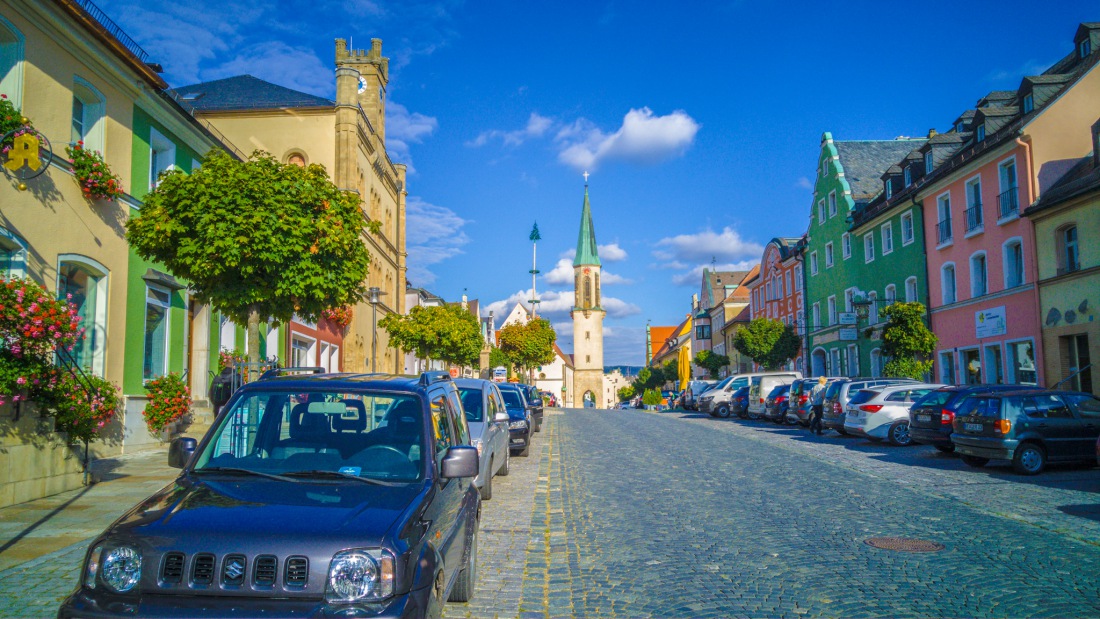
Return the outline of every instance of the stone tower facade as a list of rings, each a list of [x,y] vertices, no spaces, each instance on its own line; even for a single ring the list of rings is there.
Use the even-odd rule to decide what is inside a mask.
[[[583,204],[580,230],[574,263],[575,287],[575,300],[571,315],[573,321],[574,363],[573,398],[574,406],[584,406],[587,401],[592,406],[603,408],[603,384],[604,376],[602,323],[606,313],[601,304],[601,286],[600,282],[601,264],[598,254],[589,200],[588,189],[586,184]]]

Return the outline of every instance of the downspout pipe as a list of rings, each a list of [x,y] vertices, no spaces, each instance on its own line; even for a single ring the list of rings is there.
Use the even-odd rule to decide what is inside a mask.
[[[1038,264],[1038,245],[1035,227],[1029,218],[1027,226],[1031,232],[1029,239],[1034,250],[1030,253],[1033,257],[1028,273],[1029,280],[1034,283],[1035,299],[1035,305],[1040,309],[1035,313],[1034,326],[1034,333],[1038,335],[1039,340],[1034,347],[1034,352],[1036,359],[1037,383],[1042,386],[1045,382],[1045,368],[1046,360],[1043,348],[1043,337],[1041,319],[1041,295],[1039,287]],[[1023,134],[1015,139],[1016,144],[1024,149],[1025,154],[1024,158],[1028,182],[1027,193],[1027,208],[1036,201],[1037,180],[1034,168],[1030,136]],[[1018,205],[1019,217],[1024,218],[1023,212],[1027,209],[1022,205]],[[1024,255],[1029,255],[1025,250]]]

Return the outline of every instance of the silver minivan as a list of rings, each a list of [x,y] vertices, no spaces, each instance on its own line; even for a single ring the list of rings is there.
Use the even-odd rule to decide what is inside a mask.
[[[768,394],[777,386],[790,384],[803,377],[799,371],[779,371],[747,375],[750,379],[746,416],[752,419],[758,419],[762,417],[765,411],[765,400]]]

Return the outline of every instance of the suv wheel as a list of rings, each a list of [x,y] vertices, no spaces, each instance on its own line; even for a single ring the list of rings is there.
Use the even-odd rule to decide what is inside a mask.
[[[487,475],[480,490],[481,498],[484,500],[491,500],[492,496],[493,460],[491,457],[488,469],[486,471]]]
[[[510,450],[506,450],[504,457],[504,462],[497,474],[501,476],[506,476],[509,474],[510,458]]]
[[[1035,475],[1041,472],[1045,466],[1046,461],[1045,452],[1037,443],[1027,442],[1018,446],[1013,457],[1013,467],[1016,472],[1025,475]]]
[[[476,574],[477,535],[476,530],[471,537],[469,553],[466,563],[462,571],[457,578],[454,586],[448,599],[451,602],[467,602],[473,597]]]
[[[908,446],[912,442],[909,431],[909,425],[907,421],[897,421],[889,427],[888,435],[888,439],[891,444],[897,446]]]
[[[729,404],[723,404],[719,406],[714,414],[714,416],[721,418],[729,418],[731,413]]]
[[[962,455],[961,458],[962,461],[969,466],[979,468],[983,467],[989,462],[988,458],[981,457],[968,455]]]

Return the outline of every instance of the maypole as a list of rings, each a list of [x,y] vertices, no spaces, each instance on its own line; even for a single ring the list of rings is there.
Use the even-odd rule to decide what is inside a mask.
[[[537,243],[541,238],[536,221],[528,238],[532,241],[532,268],[530,271],[532,278],[531,299],[529,300],[532,309],[531,312],[533,318],[537,315],[537,307],[540,302],[537,296],[536,289],[536,277],[540,272],[536,266],[536,253]]]

